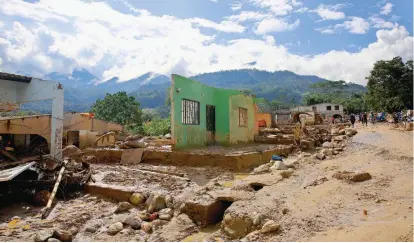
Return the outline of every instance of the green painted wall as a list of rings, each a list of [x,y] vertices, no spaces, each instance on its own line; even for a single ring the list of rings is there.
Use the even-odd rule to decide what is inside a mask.
[[[172,77],[171,102],[172,139],[174,140],[175,148],[181,148],[205,146],[207,141],[206,118],[206,105],[211,105],[215,106],[216,112],[216,134],[215,139],[218,144],[226,145],[231,143],[230,128],[230,97],[235,95],[240,96],[241,92],[236,90],[232,90],[216,88],[205,85],[198,82],[173,73]],[[181,116],[182,109],[181,104],[182,99],[187,99],[200,102],[200,125],[182,125]],[[246,102],[251,102],[253,107],[253,99],[242,99],[234,98],[234,105],[241,101]],[[254,109],[248,109],[253,115],[249,116],[249,123],[251,122],[254,127]],[[250,140],[249,138],[244,138],[245,141]],[[243,137],[238,137],[241,142]],[[236,119],[238,125],[238,115]],[[176,89],[180,89],[179,93]]]

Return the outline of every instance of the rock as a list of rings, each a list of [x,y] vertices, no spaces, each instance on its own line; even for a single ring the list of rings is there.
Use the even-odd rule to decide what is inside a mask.
[[[261,214],[257,214],[253,219],[253,225],[256,226],[260,225],[263,219],[263,215]]]
[[[84,162],[93,164],[96,163],[97,163],[97,159],[96,157],[92,155],[87,155],[89,156],[83,156],[82,158]]]
[[[77,235],[79,231],[80,230],[76,227],[74,226],[70,228],[69,231],[72,235],[73,236]]]
[[[113,236],[114,235],[115,235],[123,229],[123,224],[121,222],[117,222],[109,226],[107,232],[108,234]]]
[[[276,223],[272,220],[270,220],[265,223],[260,231],[260,233],[264,233],[263,234],[276,231],[279,230],[280,226],[280,225]]]
[[[336,155],[340,153],[336,150],[333,150],[332,153],[334,155]]]
[[[167,195],[165,198],[166,204],[167,207],[170,208],[174,208],[174,200],[172,196]]]
[[[346,127],[345,132],[348,136],[348,133],[352,135],[352,136],[357,134],[357,130],[353,128],[347,128]]]
[[[144,222],[143,224],[142,222],[141,228],[143,231],[149,234],[152,233],[152,225],[153,227],[152,223],[148,222]]]
[[[283,177],[281,178],[288,178],[292,175],[294,171],[291,169],[283,171],[282,170],[279,174]]]
[[[339,151],[343,151],[343,148],[341,147],[337,148],[334,148],[334,151],[341,152]]]
[[[116,208],[115,213],[120,213],[129,211],[132,207],[132,205],[130,203],[126,202],[120,202],[118,205],[117,210]]]
[[[353,136],[352,133],[346,133],[346,136],[351,137]]]
[[[302,139],[300,142],[300,144],[301,148],[306,149],[311,149],[315,148],[315,142],[313,141]]]
[[[316,154],[316,158],[318,158],[320,160],[324,160],[326,158],[325,154],[324,154],[320,152]]]
[[[297,165],[299,165],[299,160],[295,159],[297,160],[287,161],[285,161],[284,164],[285,164],[287,168],[296,168]]]
[[[334,150],[331,149],[323,149],[319,152],[327,156],[331,156],[332,155],[332,151]]]
[[[130,196],[129,201],[131,204],[137,206],[144,202],[145,202],[145,196],[143,194],[136,192],[134,193]]]
[[[53,237],[60,240],[60,241],[65,242],[71,242],[73,237],[71,233],[72,232],[66,231],[68,230],[56,229],[54,232]]]
[[[275,161],[274,165],[270,168],[273,170],[286,170],[288,169],[286,165],[281,161]]]
[[[341,135],[345,135],[345,131],[346,133],[345,129],[342,129],[338,131],[338,134]]]
[[[253,231],[247,235],[243,238],[242,237],[241,242],[257,242],[258,240],[260,231],[256,230],[257,231]]]
[[[360,182],[368,180],[372,178],[370,174],[366,172],[360,172],[354,173],[356,172],[341,171],[343,172],[337,172],[331,177],[341,180],[347,180],[353,182]]]
[[[53,236],[54,230],[52,229],[48,229],[46,230],[42,230],[35,235],[34,241],[37,242],[45,242],[50,238]]]
[[[62,157],[69,157],[74,154],[77,154],[81,152],[81,150],[74,145],[69,145],[65,147],[62,151]]]
[[[46,241],[49,242],[59,242],[61,241],[55,238],[50,238]]]
[[[164,138],[167,139],[171,139],[171,134],[169,133],[165,135]]]
[[[163,209],[159,211],[159,215],[163,215],[164,214],[168,215],[173,216],[174,212],[173,210],[169,208],[164,208],[166,209]]]
[[[322,145],[322,147],[327,148],[333,148],[333,144],[330,142],[324,142]]]
[[[135,140],[133,141],[127,141],[123,144],[125,145],[132,148],[146,148],[148,145],[148,143],[144,142],[140,140],[140,141]]]
[[[343,140],[342,136],[337,136],[333,138],[333,141],[338,141],[339,142],[343,141]]]
[[[254,168],[253,172],[250,174],[259,174],[266,173],[270,171],[270,163],[266,163],[268,164],[264,164],[259,166],[255,168]]]
[[[133,229],[137,230],[141,228],[142,221],[139,217],[135,216],[137,217],[129,217],[124,220],[123,224],[128,225]]]
[[[290,211],[286,208],[285,207],[282,211],[282,215],[283,213],[284,215],[288,213]]]
[[[99,229],[95,226],[93,225],[87,225],[85,228],[85,232],[94,233]]]
[[[143,221],[148,221],[149,219],[150,214],[149,214],[145,212],[140,212],[138,215],[139,218]]]
[[[166,204],[165,197],[166,196],[157,193],[153,194],[147,199],[146,204],[148,207],[147,206],[147,211],[150,213],[166,208]]]
[[[153,226],[153,230],[155,231],[156,230],[162,226],[168,223],[170,221],[168,220],[169,221],[165,220],[158,219],[154,220],[153,222],[151,222]]]
[[[161,214],[160,216],[159,214],[159,219],[166,220],[168,221],[171,220],[172,217],[169,215],[165,214]]]
[[[253,224],[253,219],[249,217],[246,215],[241,215],[237,214],[233,215],[230,215],[230,213],[226,213],[221,225],[222,230],[230,237],[234,239],[243,237],[251,231]]]

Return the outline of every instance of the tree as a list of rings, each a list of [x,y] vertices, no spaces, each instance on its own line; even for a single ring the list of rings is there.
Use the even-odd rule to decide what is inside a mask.
[[[389,61],[378,61],[374,64],[374,68],[371,70],[367,85],[368,90],[367,101],[372,108],[377,111],[384,110],[391,112],[403,109],[403,108],[412,109],[413,107],[413,61],[409,60],[404,64],[401,57],[396,57]]]
[[[107,94],[103,100],[98,99],[91,107],[91,112],[94,113],[96,118],[101,119],[105,121],[117,123],[122,125],[126,125],[130,128],[134,128],[136,129],[142,125],[141,115],[142,113],[140,109],[140,103],[136,101],[133,96],[129,96],[124,92],[119,92],[114,94]]]

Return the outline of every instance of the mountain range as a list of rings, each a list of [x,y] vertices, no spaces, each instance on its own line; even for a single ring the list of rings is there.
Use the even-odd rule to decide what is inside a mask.
[[[71,74],[51,73],[45,76],[45,79],[57,81],[63,84],[65,99],[64,107],[65,111],[88,111],[93,103],[98,99],[104,98],[107,93],[114,93],[120,91],[124,91],[133,96],[140,102],[142,108],[156,108],[164,105],[167,90],[171,83],[170,77],[161,74],[153,73],[148,73],[136,78],[122,82],[116,77],[103,82],[85,69],[76,69]],[[264,98],[268,100],[277,100],[287,103],[301,103],[303,95],[310,90],[310,85],[319,82],[323,82],[328,80],[315,76],[299,75],[289,71],[281,71],[271,72],[252,69],[243,69],[239,70],[234,70],[200,74],[189,78],[191,78],[207,85],[217,87],[244,90],[249,90],[253,94],[260,98]],[[51,102],[43,102],[24,104],[23,109],[35,110],[44,113],[50,112],[51,108]],[[352,92],[362,92],[366,91],[366,87],[353,83],[347,83],[346,90]]]

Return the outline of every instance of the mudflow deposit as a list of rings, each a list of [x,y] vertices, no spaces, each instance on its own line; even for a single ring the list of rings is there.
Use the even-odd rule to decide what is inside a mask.
[[[385,125],[378,124],[367,128],[357,126],[356,130],[335,131],[331,142],[325,142],[314,150],[302,152],[297,149],[281,161],[273,161],[242,172],[215,166],[188,166],[157,163],[142,163],[134,165],[91,163],[93,181],[89,182],[86,189],[76,192],[65,198],[58,198],[47,218],[42,220],[40,212],[42,207],[29,202],[16,201],[0,209],[0,241],[7,241],[219,241],[413,241],[413,183],[412,132],[393,130]],[[96,189],[98,185],[104,185],[108,188],[102,187]],[[151,171],[166,171],[161,173]]]

